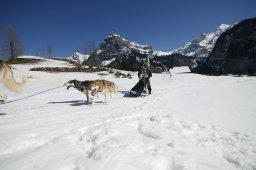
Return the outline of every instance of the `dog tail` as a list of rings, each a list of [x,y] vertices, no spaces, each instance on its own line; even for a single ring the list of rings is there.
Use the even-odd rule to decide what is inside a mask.
[[[27,82],[27,80],[26,76],[24,76],[22,77],[22,81],[18,83],[19,82],[16,82],[13,76],[13,73],[11,69],[7,64],[6,67],[3,79],[3,83],[5,87],[14,92],[21,92],[26,84]]]

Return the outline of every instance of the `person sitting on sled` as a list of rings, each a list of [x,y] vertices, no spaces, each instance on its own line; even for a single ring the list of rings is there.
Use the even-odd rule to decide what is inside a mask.
[[[149,94],[151,94],[152,88],[151,90],[150,79],[152,76],[152,72],[147,67],[144,63],[142,63],[138,72],[138,76],[140,80],[140,81],[144,81],[145,85],[146,87],[147,85],[148,93]]]

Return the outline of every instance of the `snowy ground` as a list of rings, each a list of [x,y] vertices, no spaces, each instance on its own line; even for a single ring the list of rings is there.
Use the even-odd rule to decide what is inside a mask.
[[[13,93],[0,86],[1,91],[8,95],[8,103],[0,105],[0,169],[7,170],[30,170],[34,169],[45,170],[153,170],[247,170],[256,170],[256,77],[240,77],[226,76],[212,77],[187,73],[188,68],[175,68],[172,72],[172,78],[165,74],[154,74],[151,80],[153,94],[144,98],[133,98],[125,96],[125,92],[132,88],[138,80],[135,72],[132,79],[115,78],[113,75],[101,76],[96,73],[50,73],[25,71],[36,65],[12,65],[22,71],[14,71],[16,80],[20,80],[21,74],[32,75],[36,79],[29,79],[28,84],[24,92],[20,94]],[[110,98],[108,105],[104,104],[104,98],[100,95],[93,107],[84,104],[85,95],[74,89],[67,90],[63,87],[59,87],[67,81],[75,78],[81,80],[106,79],[118,84],[120,92]],[[47,61],[37,66],[60,66],[65,63]]]

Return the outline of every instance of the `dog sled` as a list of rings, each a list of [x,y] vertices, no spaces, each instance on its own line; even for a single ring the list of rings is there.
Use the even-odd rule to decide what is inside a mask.
[[[132,96],[136,97],[143,96],[141,97],[148,95],[147,89],[146,78],[143,78],[138,81],[140,82],[136,82],[138,83],[130,90],[129,94]]]

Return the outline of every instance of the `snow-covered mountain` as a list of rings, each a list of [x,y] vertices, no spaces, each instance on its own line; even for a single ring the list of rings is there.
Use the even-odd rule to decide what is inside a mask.
[[[151,47],[147,45],[141,45],[135,42],[129,41],[123,38],[119,35],[115,33],[111,32],[103,41],[100,45],[98,49],[95,51],[93,53],[89,58],[87,62],[94,66],[100,65],[104,65],[105,66],[110,64],[115,61],[122,61],[130,63],[134,60],[138,60],[138,58],[136,58],[139,54],[145,58],[151,53],[152,55],[152,47]],[[131,57],[132,56],[133,56],[135,57]]]
[[[152,46],[146,45],[142,45],[133,41],[129,41],[119,35],[114,33],[110,33],[103,41],[100,46],[88,59],[85,63],[88,65],[97,66],[101,65],[115,68],[120,69],[124,69],[132,70],[136,69],[136,62],[147,59],[149,56],[151,63],[159,63],[154,67],[166,67],[171,68],[176,66],[180,66],[187,65],[186,63],[190,63],[192,62],[183,60],[191,60],[184,56],[188,56],[192,58],[207,57],[211,52],[214,47],[217,40],[221,34],[232,27],[232,26],[225,24],[221,24],[216,31],[201,34],[199,38],[190,42],[188,42],[182,47],[172,51],[166,52],[159,51],[153,50]],[[125,67],[123,68],[122,67],[125,65]]]
[[[171,51],[167,52],[159,51],[154,50],[152,55],[155,56],[166,56],[171,55],[175,52]]]
[[[153,72],[159,69],[163,71],[166,67],[170,68],[176,66],[181,66],[183,62],[185,56],[181,55],[176,55],[176,57],[172,57],[172,53],[166,52],[168,53],[153,50],[152,46],[146,45],[142,45],[132,41],[129,41],[114,33],[110,33],[103,41],[100,45],[98,49],[93,52],[85,63],[85,64],[95,66],[105,66],[114,68],[118,69],[129,70],[138,70],[138,64],[142,61],[150,62],[150,65]]]
[[[78,52],[75,53],[71,56],[66,59],[73,61],[74,61],[80,64],[84,63],[89,57],[89,55],[85,55]]]
[[[204,64],[199,66],[197,69],[199,72],[227,74],[247,74],[252,75],[256,73],[256,18],[247,19],[242,21],[235,25],[230,29],[221,35],[217,41],[211,53]]]
[[[191,41],[193,42],[186,42],[184,46],[173,51],[173,53],[179,53],[188,56],[192,56],[196,58],[201,57],[207,57],[211,52],[214,47],[217,40],[221,34],[232,27],[232,26],[225,24],[221,24],[217,29],[215,32],[207,32],[200,35],[198,39]]]

